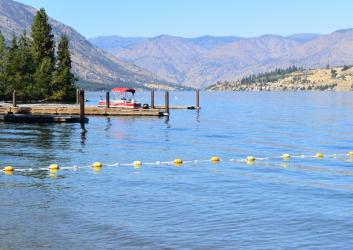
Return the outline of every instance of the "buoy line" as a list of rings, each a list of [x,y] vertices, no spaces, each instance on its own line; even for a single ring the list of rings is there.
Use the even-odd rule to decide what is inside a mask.
[[[322,153],[317,153],[314,155],[291,155],[287,153],[280,155],[282,156],[267,157],[263,157],[247,156],[246,158],[230,159],[222,159],[217,156],[213,156],[209,159],[195,160],[189,160],[185,161],[179,158],[172,161],[143,162],[138,160],[134,161],[131,163],[120,163],[118,162],[110,164],[104,164],[100,162],[95,162],[90,165],[82,166],[76,166],[78,165],[64,167],[57,164],[52,164],[45,168],[16,168],[12,166],[6,166],[2,168],[2,172],[9,174],[16,172],[48,171],[55,172],[62,170],[76,170],[80,169],[91,168],[94,170],[99,170],[105,167],[109,167],[130,166],[135,168],[139,168],[144,165],[169,165],[180,166],[188,164],[199,164],[208,162],[216,164],[222,162],[232,162],[245,163],[251,165],[258,161],[265,162],[271,160],[281,160],[287,162],[293,159],[305,159],[303,158],[312,159],[317,159],[330,158],[335,159],[338,157],[348,157],[353,163],[353,151],[346,153],[326,155]]]

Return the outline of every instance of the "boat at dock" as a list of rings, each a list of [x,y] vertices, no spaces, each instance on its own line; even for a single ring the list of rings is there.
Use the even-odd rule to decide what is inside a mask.
[[[114,98],[109,101],[109,107],[112,108],[140,108],[142,107],[141,103],[136,102],[135,97],[134,95],[136,90],[131,88],[126,88],[116,87],[111,90],[112,95],[113,93],[113,97]],[[106,107],[107,105],[106,100],[104,100],[101,96],[101,99],[98,104],[98,107]]]

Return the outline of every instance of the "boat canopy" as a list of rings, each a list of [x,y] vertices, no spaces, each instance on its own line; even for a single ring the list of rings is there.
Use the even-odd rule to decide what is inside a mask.
[[[117,87],[115,88],[114,88],[110,91],[115,92],[120,92],[121,94],[126,92],[130,92],[134,94],[135,93],[135,89],[129,88],[125,88]]]

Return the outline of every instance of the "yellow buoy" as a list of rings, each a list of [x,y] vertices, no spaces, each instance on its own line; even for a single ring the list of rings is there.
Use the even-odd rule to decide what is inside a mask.
[[[217,163],[220,162],[220,158],[216,156],[212,156],[214,157],[211,157],[210,161],[213,163]]]
[[[49,170],[50,170],[54,171],[59,169],[59,168],[58,164],[52,164],[49,166]]]
[[[351,157],[353,157],[353,151],[349,151],[351,152],[348,152],[348,156]]]
[[[247,164],[253,164],[255,161],[256,160],[254,156],[248,156],[246,159]]]
[[[98,162],[94,162],[92,165],[93,168],[97,169],[102,167],[102,163]]]
[[[7,166],[3,168],[3,170],[5,173],[9,173],[14,171],[14,168],[11,166]]]
[[[290,158],[290,154],[286,154],[288,153],[284,154],[283,153],[282,158],[284,160],[289,160]]]
[[[94,162],[91,166],[94,171],[96,172],[100,171],[103,165],[101,164],[103,163],[98,162]]]
[[[174,160],[174,164],[179,164],[179,165],[183,164],[183,160],[178,158]]]
[[[135,168],[141,167],[142,163],[141,161],[135,161],[134,160],[133,165]]]
[[[317,158],[323,158],[325,156],[321,153],[318,153],[314,156]]]

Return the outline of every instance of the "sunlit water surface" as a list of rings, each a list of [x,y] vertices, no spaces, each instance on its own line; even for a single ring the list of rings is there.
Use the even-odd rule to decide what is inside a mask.
[[[165,249],[191,248],[196,249],[351,249],[353,242],[353,162],[346,157],[315,159],[291,159],[288,163],[281,160],[259,161],[252,165],[227,161],[231,159],[242,159],[249,155],[257,157],[278,156],[284,153],[312,155],[318,152],[326,154],[343,153],[353,150],[353,94],[321,92],[295,93],[284,92],[280,93],[201,93],[201,111],[183,110],[171,111],[170,119],[145,117],[91,117],[84,131],[79,124],[55,124],[45,125],[23,124],[0,124],[0,166],[9,165],[19,168],[34,168],[32,172],[9,174],[0,173],[0,249]],[[97,160],[106,164],[131,162],[138,160],[145,162],[168,161],[178,158],[189,160],[209,159],[213,154],[227,160],[218,164],[204,163],[179,166],[144,165],[140,168],[126,167],[103,167],[101,171],[94,171],[90,169],[62,170],[56,173],[35,170],[56,162],[62,166],[86,166]],[[195,104],[194,92],[177,92],[171,94],[171,104]],[[89,93],[90,104],[94,105],[99,98],[99,93]],[[148,103],[149,93],[137,93],[137,98]],[[156,102],[163,104],[163,93],[158,93]]]

